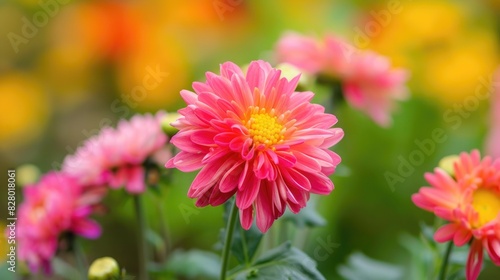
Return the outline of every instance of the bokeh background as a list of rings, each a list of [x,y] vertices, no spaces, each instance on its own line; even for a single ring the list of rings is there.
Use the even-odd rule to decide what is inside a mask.
[[[338,245],[326,260],[318,261],[319,268],[328,279],[339,279],[338,268],[353,252],[361,252],[372,258],[396,264],[409,263],[410,255],[401,242],[402,235],[420,236],[420,223],[434,224],[434,216],[413,205],[409,197],[425,184],[422,173],[432,170],[443,156],[482,147],[488,129],[489,99],[482,99],[463,114],[456,111],[479,92],[488,97],[492,74],[500,63],[500,0],[473,1],[409,0],[375,1],[307,1],[289,0],[267,1],[206,0],[178,1],[150,0],[146,1],[2,0],[0,7],[0,168],[3,183],[8,168],[17,168],[19,186],[36,178],[36,167],[42,173],[59,168],[66,154],[71,153],[88,137],[121,118],[130,118],[135,112],[175,111],[184,105],[178,95],[181,89],[191,89],[191,81],[202,80],[205,71],[217,71],[220,63],[230,61],[243,65],[254,59],[272,60],[272,50],[280,35],[289,30],[317,36],[327,33],[339,34],[361,49],[372,49],[390,57],[395,65],[408,68],[412,74],[410,82],[411,98],[400,105],[391,128],[381,128],[363,114],[345,105],[335,107],[340,126],[345,130],[345,139],[334,148],[343,158],[342,167],[333,178],[336,188],[331,195],[318,200],[319,211],[328,221],[326,226],[311,230],[303,248],[312,255],[320,239],[330,239]],[[221,208],[196,209],[185,194],[194,174],[175,173],[160,197],[148,193],[148,200],[162,199],[173,248],[197,248],[212,250],[222,225]],[[131,201],[123,193],[113,192],[107,199],[108,213],[95,217],[105,228],[100,240],[84,243],[89,259],[110,255],[133,273],[136,269],[135,226]],[[396,184],[390,184],[384,175],[390,172],[397,174],[402,162],[409,161],[411,153],[420,149],[416,142],[431,138],[434,129],[443,129],[446,138],[421,159],[411,163],[412,168]],[[497,279],[500,269],[488,264],[479,279]],[[152,202],[148,210],[152,228],[159,227],[160,219]],[[6,201],[2,198],[0,219],[5,222]],[[145,85],[144,78],[149,75],[155,77],[155,83]]]

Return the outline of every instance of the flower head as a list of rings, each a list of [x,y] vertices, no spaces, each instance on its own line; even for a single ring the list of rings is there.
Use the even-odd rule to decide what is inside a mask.
[[[446,171],[437,167],[433,173],[428,173],[424,176],[431,186],[421,188],[418,193],[412,196],[412,200],[418,207],[432,212],[437,216],[450,222],[436,231],[434,238],[439,242],[453,241],[456,246],[461,246],[473,239],[466,267],[467,279],[476,279],[480,273],[483,255],[483,248],[487,251],[493,263],[500,266],[500,160],[493,161],[489,156],[481,159],[479,151],[475,150],[470,153],[461,153],[459,158],[454,162],[454,177],[450,176]]]
[[[379,124],[385,126],[389,125],[391,121],[389,114],[394,110],[394,100],[399,100],[407,98],[407,89],[405,84],[409,76],[406,70],[400,69],[393,69],[388,58],[382,56],[374,52],[357,50],[353,46],[341,39],[331,35],[327,35],[321,40],[292,33],[288,33],[280,39],[276,47],[277,59],[281,62],[289,63],[310,74],[317,75],[322,75],[341,82],[345,99],[353,106],[363,111]]]
[[[98,224],[88,218],[92,211],[93,193],[84,193],[84,188],[73,178],[61,173],[52,172],[44,176],[37,184],[24,187],[24,201],[19,208],[17,234],[18,242],[19,258],[27,262],[32,271],[43,269],[45,273],[50,273],[51,269],[50,261],[56,253],[59,235],[67,231],[88,238],[97,238],[101,231]]]
[[[281,77],[281,70],[273,69],[268,63],[261,61],[254,61],[249,66],[246,74],[235,64],[228,62],[221,65],[220,75],[208,72],[205,83],[196,82],[192,84],[195,92],[184,90],[180,92],[188,106],[178,111],[183,116],[171,125],[178,128],[179,132],[171,140],[181,151],[165,165],[169,168],[175,167],[183,171],[193,171],[201,168],[188,191],[188,197],[197,198],[196,206],[220,205],[236,194],[236,205],[239,209],[240,221],[243,228],[249,229],[255,215],[258,228],[265,233],[275,220],[282,216],[287,206],[296,214],[305,206],[311,193],[326,195],[332,191],[333,184],[327,175],[332,174],[340,161],[340,156],[327,149],[339,141],[343,136],[343,131],[339,128],[330,128],[338,121],[334,115],[324,113],[323,106],[310,103],[313,92],[294,92],[300,76],[289,80]]]
[[[124,186],[129,193],[142,193],[145,189],[144,179],[145,175],[143,164],[149,157],[155,157],[159,155],[165,154],[162,150],[167,141],[167,137],[163,132],[161,126],[161,119],[165,114],[161,112],[154,116],[149,114],[145,115],[137,115],[128,121],[121,120],[116,129],[107,127],[102,130],[100,134],[93,137],[86,141],[84,145],[78,149],[75,155],[71,155],[66,158],[63,165],[63,171],[79,179],[79,182],[84,185],[108,185],[113,188],[117,188]],[[162,160],[166,161],[168,158]]]

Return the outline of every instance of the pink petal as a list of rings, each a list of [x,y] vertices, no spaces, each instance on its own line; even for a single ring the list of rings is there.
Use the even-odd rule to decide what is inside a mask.
[[[83,237],[91,239],[95,239],[99,237],[101,234],[101,227],[94,221],[86,219],[79,219],[74,221],[71,229],[74,233]]]
[[[239,214],[241,226],[246,230],[250,229],[251,225],[252,227],[253,217],[253,207],[250,207],[245,209],[239,208]]]
[[[462,246],[468,242],[472,236],[472,232],[469,230],[462,227],[456,232],[456,233],[453,240],[455,245],[458,246]]]
[[[304,190],[305,191],[310,191],[311,189],[311,184],[307,177],[302,174],[294,169],[293,169],[284,168],[280,169],[282,175],[285,182],[289,188],[293,187]]]
[[[497,238],[493,237],[494,238],[489,238],[485,240],[484,244],[489,255],[491,260],[495,265],[500,266],[500,242]]]
[[[145,172],[143,167],[137,166],[139,167],[127,168],[127,173],[126,178],[127,176],[127,181],[125,187],[128,192],[132,194],[139,194],[144,192],[146,187],[145,182]],[[121,168],[124,169],[126,168]]]
[[[461,228],[459,224],[452,223],[441,226],[434,234],[434,239],[438,242],[446,242],[452,240],[455,235],[460,228]]]
[[[216,206],[220,205],[224,203],[236,193],[236,189],[231,190],[233,191],[227,192],[225,193],[220,191],[219,188],[215,187],[214,187],[211,193],[209,200],[209,204],[212,206]]]
[[[256,212],[257,227],[264,233],[270,228],[273,223],[275,219],[272,209],[272,197],[269,191],[269,187],[267,185],[262,188],[256,200],[255,208]]]
[[[222,178],[219,185],[219,190],[224,193],[231,192],[236,189],[237,189],[239,180],[239,178],[244,166],[244,162],[239,162],[241,163],[237,163],[232,167],[226,173]]]
[[[478,277],[480,273],[482,265],[483,259],[483,250],[482,245],[480,240],[474,240],[470,248],[470,250],[467,261],[466,268],[466,279],[469,280],[476,280]]]
[[[310,191],[313,193],[321,195],[329,195],[332,191],[334,189],[334,185],[332,181],[325,175],[321,173],[304,173],[304,175],[308,180],[312,186]]]
[[[199,169],[203,166],[202,162],[203,154],[193,154],[188,152],[182,151],[181,151],[173,158],[172,158],[167,162],[165,166],[168,168],[177,168],[182,171],[185,172],[189,172],[194,171]]]
[[[237,191],[236,200],[236,205],[241,209],[245,209],[251,206],[255,200],[259,192],[260,188],[261,180],[254,176],[249,176],[244,183],[242,188]]]

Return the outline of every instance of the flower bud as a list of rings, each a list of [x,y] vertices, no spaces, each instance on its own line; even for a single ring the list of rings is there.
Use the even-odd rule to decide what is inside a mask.
[[[181,115],[177,113],[168,113],[161,121],[161,125],[164,132],[170,137],[177,133],[178,129],[172,126],[171,123],[172,123],[182,116]]]
[[[455,155],[449,155],[451,156],[447,156],[441,159],[438,165],[438,166],[446,172],[451,176],[454,176],[454,164],[459,158],[459,156]]]
[[[112,280],[119,279],[120,275],[119,266],[115,259],[108,257],[104,257],[95,260],[91,265],[88,272],[88,280]]]
[[[36,183],[39,180],[41,173],[37,166],[30,164],[25,164],[16,168],[17,170],[17,175],[18,179],[17,179],[20,186],[24,186]]]
[[[297,91],[302,91],[306,89],[310,85],[311,79],[311,78],[308,74],[300,72],[299,68],[298,68],[291,64],[287,63],[282,63],[278,65],[277,64],[276,68],[281,70],[281,76],[286,78],[287,80],[291,80],[297,76],[301,74],[297,88]]]

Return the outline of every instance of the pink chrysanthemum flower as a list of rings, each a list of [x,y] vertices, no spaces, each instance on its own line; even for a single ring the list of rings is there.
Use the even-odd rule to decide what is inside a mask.
[[[84,145],[78,149],[75,155],[68,156],[65,160],[63,166],[63,171],[79,179],[79,182],[84,185],[108,185],[112,188],[118,188],[124,186],[129,193],[136,194],[144,192],[145,188],[145,171],[143,164],[147,158],[154,158],[161,154],[165,154],[162,149],[167,142],[168,138],[162,130],[161,125],[161,120],[166,114],[161,112],[154,116],[149,114],[143,115],[137,115],[128,121],[121,120],[116,129],[110,128],[104,128],[99,135],[93,137],[86,141]],[[164,162],[169,158],[163,158]]]
[[[327,76],[342,83],[343,92],[346,99],[351,105],[363,111],[371,117],[374,121],[383,126],[388,126],[391,122],[390,114],[394,108],[394,100],[404,100],[408,94],[406,83],[409,76],[407,71],[402,69],[393,69],[387,58],[370,51],[362,51],[358,50],[343,40],[334,36],[328,35],[321,40],[317,40],[313,38],[288,32],[279,41],[276,48],[276,53],[278,61],[292,64],[308,74]]]
[[[493,161],[490,157],[481,158],[478,151],[474,150],[469,154],[463,152],[454,163],[454,178],[440,168],[436,168],[434,173],[428,173],[424,176],[431,186],[421,188],[418,193],[412,196],[412,200],[418,207],[432,212],[437,216],[450,222],[438,229],[434,237],[437,242],[444,242],[452,240],[457,247],[468,243],[472,238],[472,242],[466,267],[466,275],[468,280],[476,280],[480,272],[483,258],[483,247],[487,251],[493,263],[500,266],[500,160]]]
[[[493,96],[491,96],[491,107],[490,112],[491,116],[490,123],[490,129],[486,144],[486,149],[488,154],[495,158],[500,158],[500,68],[496,74],[494,78],[493,85]]]
[[[201,170],[190,187],[188,197],[197,198],[196,205],[200,207],[208,205],[218,206],[236,194],[236,205],[239,209],[241,226],[249,230],[255,214],[258,228],[264,232],[283,214],[287,206],[296,214],[305,206],[311,193],[326,195],[330,193],[334,187],[328,175],[332,174],[340,161],[340,156],[327,149],[335,144],[344,136],[341,128],[330,128],[338,121],[334,115],[324,113],[323,106],[310,103],[313,92],[294,92],[300,76],[291,80],[281,77],[281,72],[262,61],[253,61],[249,66],[246,75],[235,64],[228,62],[221,65],[221,76],[208,72],[206,83],[193,82],[194,92],[184,90],[180,93],[187,104],[186,108],[178,111],[183,116],[172,125],[180,130],[170,141],[182,151],[165,165],[169,168],[175,167],[183,171]]]
[[[58,237],[66,231],[86,238],[96,239],[101,233],[100,226],[89,218],[95,198],[93,193],[85,193],[83,187],[77,183],[75,179],[61,173],[52,172],[42,177],[39,183],[24,188],[24,200],[19,209],[17,231],[17,236],[19,259],[27,262],[32,271],[36,272],[41,269],[46,273],[51,273],[51,260],[56,253],[58,245]]]

